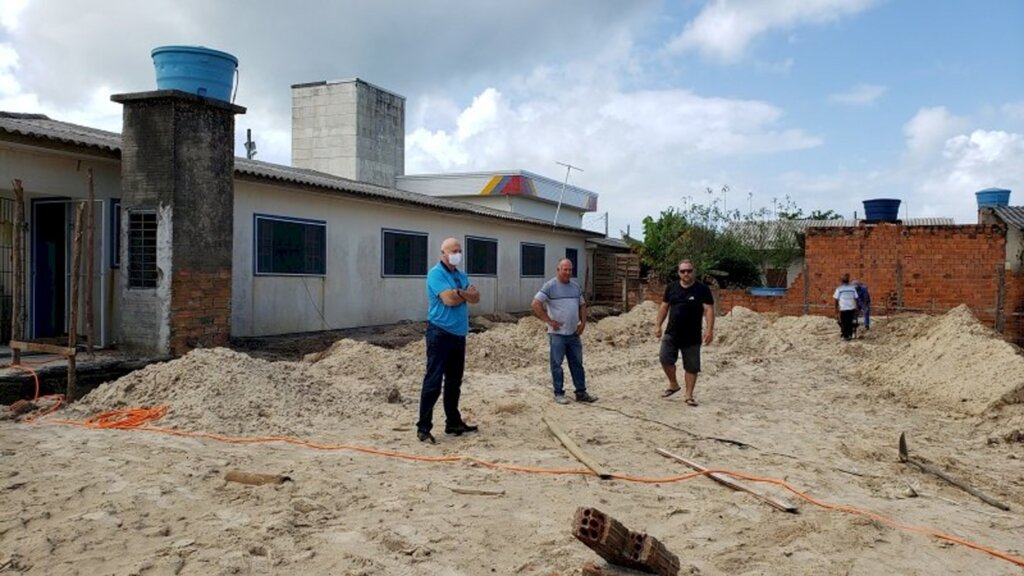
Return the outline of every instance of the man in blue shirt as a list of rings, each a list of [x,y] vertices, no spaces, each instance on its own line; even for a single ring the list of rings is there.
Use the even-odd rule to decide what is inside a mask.
[[[854,283],[857,294],[858,305],[863,315],[863,323],[865,331],[870,330],[870,320],[871,296],[865,283],[861,281],[855,281]]]
[[[417,437],[422,442],[437,443],[431,432],[433,411],[443,388],[443,404],[446,417],[445,433],[457,436],[478,430],[478,426],[465,424],[458,409],[465,360],[465,348],[469,325],[468,304],[478,303],[480,298],[477,288],[469,283],[467,275],[457,268],[462,262],[462,246],[455,238],[448,238],[441,243],[441,261],[428,272],[426,287],[428,304],[428,321],[426,333],[427,365],[421,392]]]

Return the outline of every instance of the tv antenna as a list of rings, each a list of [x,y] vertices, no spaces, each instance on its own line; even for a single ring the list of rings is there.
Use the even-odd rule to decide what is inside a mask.
[[[256,143],[252,140],[251,135],[251,129],[247,129],[246,141],[244,144],[246,151],[247,159],[252,160],[257,153],[256,147]]]
[[[556,210],[553,222],[553,230],[557,225],[557,220],[563,200],[566,186],[571,170],[577,170],[581,172],[584,171],[580,168],[566,163],[556,161],[556,164],[566,167],[566,174],[562,185]]]

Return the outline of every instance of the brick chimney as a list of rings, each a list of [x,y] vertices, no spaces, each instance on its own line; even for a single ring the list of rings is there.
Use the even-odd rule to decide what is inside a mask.
[[[175,90],[158,90],[149,92],[113,95],[111,100],[123,104],[122,161],[121,273],[119,283],[122,307],[117,337],[123,349],[150,355],[183,355],[193,348],[226,345],[230,337],[234,171],[234,115],[246,112],[244,107]]]

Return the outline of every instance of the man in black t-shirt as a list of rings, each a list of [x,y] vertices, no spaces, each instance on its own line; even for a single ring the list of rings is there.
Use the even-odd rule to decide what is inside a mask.
[[[676,374],[676,360],[681,354],[685,376],[685,402],[691,406],[698,406],[694,396],[694,390],[700,367],[700,349],[702,344],[710,344],[714,336],[714,300],[710,289],[705,285],[696,281],[694,265],[690,260],[682,260],[678,265],[679,281],[667,284],[656,322],[656,334],[661,343],[659,358],[669,382],[669,388],[662,393],[663,397],[671,396],[680,390]],[[667,316],[669,321],[664,335],[661,328]],[[702,323],[708,325],[702,333]]]

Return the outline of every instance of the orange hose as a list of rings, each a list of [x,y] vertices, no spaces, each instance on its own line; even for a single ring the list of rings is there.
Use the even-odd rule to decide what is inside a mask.
[[[105,412],[91,417],[83,421],[69,420],[48,420],[47,423],[78,426],[101,429],[114,429],[148,431],[182,437],[201,438],[232,444],[283,443],[320,450],[346,450],[407,460],[436,463],[471,462],[488,468],[534,474],[596,476],[590,469],[547,469],[490,462],[473,457],[457,455],[445,456],[423,456],[346,444],[320,444],[295,438],[274,436],[236,437],[200,432],[192,432],[146,425],[164,416],[168,410],[166,406]],[[1024,566],[1024,559],[934,529],[912,525],[872,512],[846,505],[832,503],[814,498],[783,480],[757,476],[726,470],[708,470],[661,478],[642,477],[623,474],[611,474],[612,478],[630,482],[656,484],[680,482],[712,474],[719,474],[750,481],[780,486],[804,500],[823,509],[862,516],[892,527],[929,536],[982,552],[1019,566]]]
[[[40,387],[40,383],[38,375],[35,370],[23,364],[11,364],[8,368],[15,368],[27,371],[32,374],[35,386],[34,394],[32,402],[37,403],[41,400],[53,400],[53,404],[44,410],[38,410],[26,416],[25,421],[29,423],[33,422],[39,418],[55,411],[63,405],[64,395],[60,394],[47,395],[39,397]]]

